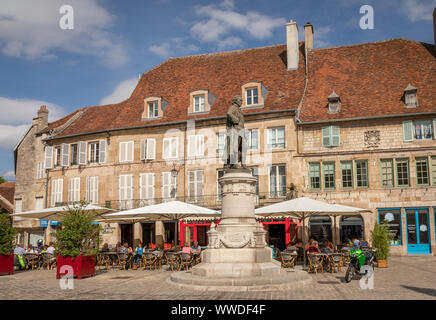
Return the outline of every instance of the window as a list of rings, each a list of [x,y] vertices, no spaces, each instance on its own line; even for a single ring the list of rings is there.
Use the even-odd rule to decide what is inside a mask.
[[[340,112],[341,102],[339,95],[338,95],[333,91],[331,95],[328,98],[328,113],[336,113]]]
[[[359,187],[364,188],[368,187],[368,164],[367,160],[357,160],[359,161],[355,161],[356,169],[356,186]]]
[[[226,134],[224,133],[218,133],[217,136],[217,152],[220,156],[221,155],[224,153],[225,146]]]
[[[217,173],[217,192],[218,200],[222,200],[222,188],[219,182],[218,183],[219,178],[223,177],[224,175],[224,170],[218,170]]]
[[[340,128],[337,126],[330,126],[326,127],[322,127],[322,143],[323,147],[332,147],[339,146],[340,144]]]
[[[320,163],[309,163],[309,183],[310,189],[314,190],[318,190],[321,189],[321,182]]]
[[[203,197],[204,194],[203,189],[204,183],[203,170],[195,170],[193,171],[188,171],[188,201],[193,202],[201,202],[204,200]]]
[[[425,156],[421,158],[417,158],[415,159],[416,165],[417,185],[428,185],[430,184],[429,171],[428,164],[428,160]]]
[[[86,160],[87,144],[86,142],[80,141],[79,144],[79,165],[84,165],[86,164]]]
[[[133,206],[133,177],[130,173],[130,175],[120,175],[119,178],[119,208],[122,209],[131,209]]]
[[[14,203],[15,208],[14,213],[21,213],[22,211],[22,199],[15,199],[15,205]]]
[[[389,233],[390,233],[393,239],[392,239],[390,244],[393,245],[401,245],[402,243],[401,226],[401,210],[399,209],[379,209],[378,216],[378,222],[381,223],[385,221],[387,222],[387,225],[389,229]]]
[[[70,202],[76,202],[80,201],[80,178],[78,177],[74,178],[71,178],[69,181],[68,200]]]
[[[193,157],[197,156],[200,157],[204,156],[204,136],[202,135],[190,135],[192,136],[188,136],[188,155],[189,157]]]
[[[396,159],[397,180],[397,185],[400,187],[408,187],[409,185],[409,160],[407,159]]]
[[[382,187],[388,188],[392,188],[394,185],[394,179],[393,160],[391,159],[382,159],[380,160],[381,170],[381,177]]]
[[[323,163],[323,168],[324,184],[324,188],[327,189],[334,189],[335,187],[335,163],[333,162],[329,163]]]
[[[341,168],[342,184],[342,188],[346,189],[347,188],[353,188],[353,168],[352,161],[343,161],[345,162],[341,162]]]
[[[35,200],[35,210],[39,210],[44,209],[44,198],[42,197],[36,197]]]
[[[436,186],[436,157],[431,157],[431,164],[432,180],[432,185]]]
[[[405,107],[408,108],[413,108],[418,106],[417,89],[418,88],[414,87],[409,83],[405,90],[404,91],[404,99]]]
[[[93,142],[89,143],[89,163],[99,163],[99,143],[97,142]]]
[[[54,167],[58,167],[61,166],[61,148],[60,146],[56,146],[54,151],[55,151],[54,163]]]
[[[141,205],[149,205],[154,204],[155,192],[155,174],[153,173],[142,173],[144,174],[140,174],[140,193]]]
[[[159,113],[158,106],[158,101],[150,101],[152,102],[148,102],[148,118],[157,118],[158,116],[158,111]]]
[[[258,140],[259,133],[258,135],[258,129],[248,129],[250,130],[245,130],[245,132],[247,143],[247,150],[257,150],[259,149]]]
[[[164,159],[168,159],[177,158],[178,156],[178,137],[172,137],[170,138],[164,138],[163,141],[163,157]]]
[[[258,88],[250,88],[246,89],[246,102],[247,106],[252,105],[257,105],[258,103]]]
[[[403,122],[403,140],[407,142],[413,141],[430,140],[433,138],[432,124],[432,120],[427,120],[415,121],[409,120]]]
[[[198,96],[194,96],[194,112],[204,112],[205,110],[205,96],[203,95],[196,95]]]
[[[59,203],[62,203],[63,187],[63,179],[55,179],[53,180],[52,181],[51,200],[51,206],[54,207]]]
[[[163,202],[171,200],[176,199],[177,193],[177,178],[176,176],[172,176],[171,172],[162,172],[162,200]]]
[[[42,162],[38,162],[37,169],[37,177],[35,178],[39,179],[42,179],[44,175],[44,163]]]
[[[45,169],[49,169],[53,168],[53,147],[51,146],[46,146],[45,149],[45,159],[44,163]]]
[[[257,178],[257,182],[255,186],[255,191],[257,196],[259,196],[259,168],[257,167],[252,167],[250,168],[253,176]]]
[[[286,196],[286,169],[285,165],[274,165],[270,167],[269,183],[270,189],[270,197],[273,198]]]
[[[99,180],[98,176],[88,176],[86,182],[86,202],[90,203],[91,204],[98,204],[98,194]]]
[[[279,128],[274,128],[268,129],[268,148],[284,148],[285,146],[285,130],[284,126]]]
[[[132,141],[128,141],[130,142],[120,142],[119,162],[129,162],[133,161],[134,153],[134,142]]]
[[[155,159],[156,147],[156,140],[154,139],[146,139],[141,141],[140,160],[151,160]]]
[[[77,165],[78,163],[78,144],[71,144],[71,165]]]

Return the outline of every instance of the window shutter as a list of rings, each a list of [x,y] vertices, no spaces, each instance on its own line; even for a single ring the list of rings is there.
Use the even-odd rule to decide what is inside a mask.
[[[141,200],[145,200],[146,198],[146,174],[140,174],[140,198]]]
[[[68,166],[69,156],[69,145],[67,144],[61,144],[61,166]]]
[[[331,128],[332,132],[331,139],[332,146],[339,146],[340,144],[340,127],[338,126],[332,126]]]
[[[134,143],[132,142],[128,142],[127,145],[127,155],[126,160],[129,161],[133,161],[134,155]]]
[[[170,140],[168,139],[164,139],[163,142],[163,157],[164,159],[169,158],[169,149],[170,145],[169,144]]]
[[[146,158],[150,160],[151,160],[155,159],[155,155],[156,143],[155,139],[147,139],[146,142]]]
[[[57,180],[52,180],[52,184],[51,197],[51,206],[53,207],[55,204],[56,198],[56,194]]]
[[[194,135],[192,135],[188,137],[188,157],[191,157],[195,156],[196,140],[196,136]]]
[[[126,158],[126,144],[122,142],[121,141],[119,148],[119,162],[124,162]]]
[[[85,195],[86,202],[90,203],[90,178],[88,175],[86,178],[86,197]]]
[[[154,191],[155,185],[154,173],[149,173],[147,176],[148,181],[147,182],[147,187],[148,191],[147,193],[148,199],[154,199]]]
[[[99,163],[102,164],[106,162],[106,141],[104,140],[100,140],[99,143]]]
[[[76,178],[75,181],[75,199],[76,201],[80,201],[80,178]]]
[[[204,135],[198,135],[197,138],[197,150],[196,155],[199,156],[204,156]]]
[[[50,169],[53,168],[53,147],[51,146],[46,146],[45,151],[45,167],[46,169]]]
[[[146,160],[147,158],[147,144],[148,139],[144,140],[142,140],[140,146],[140,160]]]
[[[407,120],[409,121],[403,121],[403,140],[407,142],[412,141],[413,141],[413,124],[411,120]]]
[[[173,158],[177,158],[178,154],[178,139],[177,137],[172,139],[171,150],[171,157]]]
[[[63,181],[64,180],[60,179],[58,181],[58,197],[57,202],[63,202]]]
[[[434,118],[433,121],[433,136],[435,140],[436,138],[436,118]]]
[[[73,193],[74,183],[74,179],[70,179],[69,181],[68,196],[68,201],[71,202],[73,201]]]
[[[204,179],[203,170],[199,170],[198,172],[197,170],[197,196],[203,197]]]
[[[119,192],[119,200],[123,200],[123,190],[124,176],[120,175],[122,176],[119,176],[119,188],[118,186]]]
[[[330,136],[330,127],[323,127],[322,130],[322,141],[323,147],[329,147],[331,145]]]
[[[86,159],[87,143],[82,141],[80,141],[79,144],[79,157],[78,161],[79,165],[85,165],[86,163]]]
[[[253,129],[251,132],[251,148],[254,149],[258,149],[258,129]]]
[[[93,177],[93,183],[94,181],[93,188],[93,198],[92,200],[94,204],[98,204],[98,188],[99,180],[98,176],[94,176],[96,177]]]

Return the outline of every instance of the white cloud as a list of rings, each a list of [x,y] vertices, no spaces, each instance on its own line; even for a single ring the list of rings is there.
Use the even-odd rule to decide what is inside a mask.
[[[421,21],[430,21],[433,19],[432,16],[433,11],[436,4],[436,0],[427,1],[413,0],[404,0],[404,5],[402,6],[400,5],[404,14],[406,14],[407,18],[412,22]]]
[[[234,11],[234,1],[225,1],[218,5],[209,5],[196,8],[196,14],[205,19],[194,24],[191,29],[191,34],[201,41],[210,42],[218,42],[219,47],[220,41],[224,41],[230,43],[228,39],[233,38],[233,42],[237,47],[242,42],[236,41],[236,37],[229,37],[222,39],[228,34],[235,31],[247,32],[252,37],[258,39],[264,39],[271,36],[274,29],[278,27],[284,27],[286,20],[283,18],[274,18],[254,11],[250,11],[244,14]]]
[[[24,99],[15,99],[3,97],[0,97],[0,113],[2,116],[0,119],[0,148],[12,149],[30,126],[33,118],[37,117],[37,112],[42,105],[46,105],[49,112],[49,121],[54,121],[65,115],[65,109],[62,107],[56,104],[40,100]]]
[[[163,58],[167,58],[169,55],[170,44],[168,43],[164,43],[160,45],[153,45],[148,48],[149,51]]]
[[[167,42],[165,42],[159,45],[153,45],[148,48],[149,51],[163,58],[167,58],[170,56],[176,56],[177,54],[181,54],[185,55],[194,53],[199,51],[199,47],[191,43],[191,39],[187,37],[176,37],[171,39]]]
[[[15,175],[14,170],[10,170],[8,171],[3,174],[2,173],[3,178],[5,178],[7,180],[15,180]]]
[[[116,67],[124,64],[128,58],[119,38],[112,36],[108,30],[114,22],[115,18],[94,0],[78,0],[71,3],[74,10],[74,30],[62,30],[59,26],[59,20],[64,15],[59,13],[60,7],[65,4],[65,0],[40,0],[36,3],[32,0],[3,0],[0,9],[0,52],[8,56],[30,59],[54,59],[59,51],[75,54],[96,56],[107,65]]]
[[[138,78],[134,77],[136,78],[129,79],[122,82],[117,85],[113,91],[113,92],[101,99],[100,104],[104,105],[109,104],[117,103],[129,98],[136,86],[138,82]]]
[[[243,43],[243,42],[240,38],[231,36],[233,37],[229,37],[223,40],[219,40],[218,43],[218,49],[223,49],[227,47],[231,47],[234,48],[238,47],[242,47]]]

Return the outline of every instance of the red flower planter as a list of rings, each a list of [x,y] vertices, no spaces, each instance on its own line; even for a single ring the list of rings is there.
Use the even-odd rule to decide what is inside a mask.
[[[77,279],[81,279],[83,277],[91,276],[95,276],[95,256],[79,256],[74,258],[72,257],[62,257],[60,254],[57,259],[57,279],[59,279],[61,275],[66,275],[68,269],[64,268],[62,274],[60,271],[63,266],[71,266],[73,269],[74,275]]]
[[[13,273],[14,263],[14,254],[9,254],[11,255],[0,255],[0,274],[4,274],[6,273],[10,275],[14,274]]]

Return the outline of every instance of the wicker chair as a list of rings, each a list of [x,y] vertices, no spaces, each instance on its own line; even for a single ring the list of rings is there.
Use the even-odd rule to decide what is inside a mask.
[[[191,267],[192,267],[194,261],[194,257],[192,254],[188,253],[181,253],[180,258],[180,263],[181,269],[183,269],[187,270]]]
[[[168,265],[170,270],[175,271],[179,271],[181,267],[180,265],[179,256],[177,253],[173,252],[167,252],[165,255],[166,264]]]
[[[42,264],[41,268],[47,267],[47,270],[51,270],[51,269],[56,263],[56,258],[51,254],[47,253],[43,253],[41,254],[42,260]]]
[[[162,261],[164,258],[164,251],[156,250],[157,251],[153,251],[153,255],[156,257],[156,261],[155,266],[156,268],[161,269],[162,265]]]
[[[109,270],[110,264],[111,266],[111,261],[109,256],[105,254],[101,253],[100,252],[97,256],[97,266],[104,266],[106,271],[108,268]]]
[[[332,272],[338,272],[342,271],[341,268],[343,265],[343,254],[341,253],[333,253],[329,255],[329,271]]]
[[[36,254],[28,253],[29,254],[25,254],[26,262],[27,262],[26,267],[27,270],[32,269],[30,270],[38,269],[39,267],[40,255]]]
[[[117,253],[118,267],[119,267],[125,270],[129,267],[131,266],[132,259],[132,255],[127,253]]]
[[[151,252],[144,252],[142,257],[144,269],[149,269],[151,270],[152,268],[156,269],[156,265],[157,259],[156,255],[155,255]]]
[[[297,257],[297,253],[286,252],[284,251],[280,253],[279,257],[281,264],[282,268],[294,268],[296,259]]]
[[[308,270],[309,274],[310,272],[314,272],[316,275],[319,270],[322,272],[323,272],[323,266],[322,264],[323,260],[323,256],[321,255],[309,253],[308,252],[307,256],[309,264]]]

